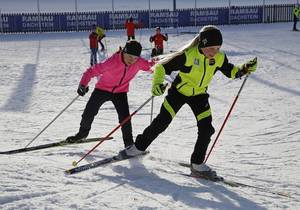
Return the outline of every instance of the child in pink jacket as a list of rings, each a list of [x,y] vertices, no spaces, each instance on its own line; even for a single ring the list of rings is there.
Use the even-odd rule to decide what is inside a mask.
[[[151,67],[155,64],[153,61],[148,61],[140,57],[142,47],[140,43],[134,40],[126,42],[124,49],[114,54],[106,60],[91,67],[85,71],[81,79],[77,92],[79,95],[84,96],[88,91],[88,84],[93,77],[100,77],[91,96],[88,101],[82,115],[79,131],[76,135],[68,137],[66,140],[72,142],[80,141],[88,136],[92,123],[102,104],[108,101],[111,101],[115,107],[118,114],[119,123],[121,122],[130,114],[127,96],[130,82],[138,72],[140,70],[147,71],[152,73]],[[133,144],[132,127],[130,119],[121,127],[125,147]]]

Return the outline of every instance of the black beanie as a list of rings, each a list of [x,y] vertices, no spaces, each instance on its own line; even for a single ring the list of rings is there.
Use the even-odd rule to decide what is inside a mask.
[[[222,35],[220,31],[217,27],[213,26],[206,26],[202,28],[200,32],[199,43],[199,47],[201,48],[213,46],[221,46],[222,44]]]
[[[124,46],[123,52],[127,53],[128,54],[136,56],[140,56],[142,49],[142,47],[140,43],[134,40],[130,40],[132,41],[127,41],[125,47]]]

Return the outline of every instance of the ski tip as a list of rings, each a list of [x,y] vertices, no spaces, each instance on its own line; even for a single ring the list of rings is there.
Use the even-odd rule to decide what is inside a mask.
[[[191,164],[189,163],[181,162],[177,163],[181,166],[185,167],[190,168]]]
[[[67,175],[70,175],[71,174],[70,170],[66,170],[63,172]]]

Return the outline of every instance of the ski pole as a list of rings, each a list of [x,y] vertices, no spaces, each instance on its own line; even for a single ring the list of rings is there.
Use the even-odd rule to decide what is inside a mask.
[[[104,53],[105,51],[104,55],[105,53],[105,58],[109,57],[108,56],[108,51],[106,39],[104,39],[105,46],[105,50]]]
[[[151,100],[151,107],[150,120],[150,124],[152,122],[153,118],[153,114],[154,100],[154,96]]]
[[[151,124],[153,119],[153,115],[154,101],[154,97],[152,97],[151,102],[151,107],[150,120],[150,124]],[[161,88],[165,90],[167,88],[168,84],[169,83],[164,83],[166,84],[163,84]],[[166,78],[164,79],[170,82],[168,79],[169,78]]]
[[[210,149],[209,153],[208,153],[204,162],[205,163],[206,163],[216,143],[217,142],[220,135],[230,115],[241,92],[248,78],[248,76],[251,74],[247,74],[235,98],[231,106],[229,111],[226,116],[220,129],[213,144]]]
[[[108,139],[112,134],[122,126],[128,121],[141,109],[155,96],[152,96],[146,100],[140,107],[131,114],[124,119],[124,120],[120,122],[118,126],[117,126],[108,134],[102,139],[89,151],[78,161],[73,161],[72,165],[75,167],[76,165],[86,157],[93,151],[102,143]]]
[[[141,23],[139,23],[139,40],[140,44],[142,40],[142,30]],[[139,22],[140,22],[140,21],[139,20]]]
[[[62,111],[47,125],[30,141],[24,148],[27,148],[34,140],[48,128],[61,114],[72,104],[78,99],[79,95],[77,95]]]

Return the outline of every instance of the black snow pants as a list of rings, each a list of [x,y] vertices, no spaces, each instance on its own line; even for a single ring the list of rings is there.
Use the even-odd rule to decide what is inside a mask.
[[[214,131],[212,124],[212,119],[210,107],[208,100],[209,94],[202,94],[194,96],[185,96],[180,93],[173,87],[171,87],[161,107],[160,112],[152,122],[143,132],[143,134],[138,135],[135,143],[136,147],[140,150],[146,150],[155,138],[167,128],[176,114],[185,103],[189,105],[193,112],[196,118],[197,122],[198,131],[198,135],[191,158],[191,163],[200,164],[204,162],[206,151],[212,135],[213,135]],[[173,137],[176,138],[176,136]]]
[[[82,115],[82,119],[80,125],[82,129],[89,130],[91,129],[91,125],[100,108],[105,102],[110,101],[112,102],[117,112],[118,116],[119,122],[121,122],[127,117],[130,115],[128,102],[127,93],[113,93],[101,90],[95,88],[89,100],[86,105],[86,106]],[[124,143],[125,147],[126,147],[133,144],[132,128],[131,121],[132,120],[128,120],[121,128]]]

